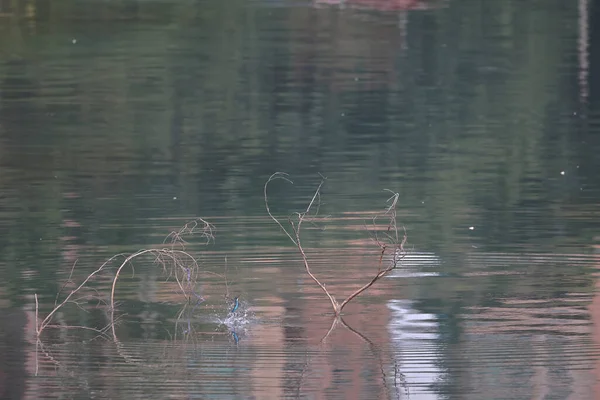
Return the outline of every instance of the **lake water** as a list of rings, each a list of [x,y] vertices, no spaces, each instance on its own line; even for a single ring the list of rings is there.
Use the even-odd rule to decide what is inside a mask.
[[[0,399],[125,399],[589,399],[600,398],[600,186],[600,82],[597,65],[600,60],[599,9],[590,1],[518,0],[489,2],[469,0],[226,1],[0,1],[0,338]],[[396,268],[349,304],[337,320],[327,296],[307,275],[298,249],[266,212],[263,186],[274,172],[287,172],[294,184],[279,179],[268,184],[269,206],[285,227],[307,207],[323,176],[327,177],[317,204],[300,232],[311,270],[340,302],[392,261],[395,239],[387,238],[385,214],[392,192],[398,193],[397,215],[400,237],[407,230],[406,256]],[[155,252],[142,254],[120,271],[115,289],[114,330],[96,332],[111,323],[110,295],[116,272],[124,257],[142,249],[188,252],[199,264],[162,265]],[[57,312],[36,340],[36,326],[111,255],[122,254],[98,273]],[[200,228],[173,245],[168,235],[200,217],[214,226],[209,243]],[[383,257],[374,236],[390,243]]]

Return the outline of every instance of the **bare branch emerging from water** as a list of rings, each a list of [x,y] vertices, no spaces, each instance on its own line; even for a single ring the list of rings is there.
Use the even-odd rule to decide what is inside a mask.
[[[57,304],[58,296],[55,302],[55,306],[51,312],[39,323],[39,306],[37,293],[34,294],[36,306],[35,312],[36,316],[36,335],[39,337],[46,327],[53,327],[50,324],[55,314],[65,305],[74,302],[72,299],[93,277],[101,272],[116,256],[110,258],[98,268],[86,277],[83,282],[69,293],[63,301]],[[71,279],[72,271],[69,280]]]
[[[123,269],[135,259],[145,255],[153,255],[155,263],[159,264],[168,277],[174,277],[182,293],[186,298],[189,303],[193,298],[202,303],[205,299],[196,292],[195,289],[200,274],[208,274],[224,278],[222,275],[208,271],[202,271],[196,259],[184,249],[187,242],[182,238],[186,235],[193,235],[199,233],[200,236],[206,239],[206,245],[214,240],[214,226],[200,218],[185,225],[178,231],[171,232],[166,238],[163,243],[170,243],[170,248],[154,249],[143,249],[126,257],[117,270],[112,283],[110,298],[111,321],[114,322],[115,303],[115,292],[117,282]],[[114,324],[113,322],[112,329],[113,338],[116,342],[117,338]],[[201,223],[202,227],[198,229]]]
[[[156,249],[143,249],[129,255],[123,254],[118,254],[111,257],[89,275],[59,303],[59,298],[61,293],[68,284],[73,284],[72,277],[75,266],[74,264],[68,279],[62,286],[57,294],[54,307],[46,317],[40,321],[38,295],[34,294],[36,322],[35,329],[38,339],[46,328],[78,329],[91,330],[101,335],[105,335],[108,330],[112,331],[113,339],[117,340],[115,328],[116,323],[115,314],[115,294],[117,282],[124,268],[128,265],[132,265],[132,261],[145,255],[152,255],[155,263],[161,266],[168,279],[174,277],[182,293],[190,303],[194,299],[199,303],[204,301],[203,297],[196,293],[196,288],[200,275],[208,274],[223,278],[220,274],[202,270],[196,259],[189,253],[185,249],[186,242],[183,237],[196,234],[206,240],[206,245],[214,240],[214,226],[201,218],[185,224],[179,231],[172,231],[166,238],[163,243],[168,245],[168,247]],[[81,300],[96,300],[102,304],[108,305],[110,311],[109,324],[101,329],[80,326],[58,325],[52,324],[53,319],[58,311],[69,303],[81,308]],[[87,287],[90,281],[114,263],[117,258],[124,258],[113,277],[110,295],[108,302],[95,289]],[[84,289],[93,291],[92,295],[79,293]]]
[[[399,196],[396,192],[392,197],[388,200],[388,204],[391,200],[391,204],[386,210],[382,217],[388,218],[388,224],[385,234],[389,241],[380,241],[376,236],[376,242],[380,249],[378,273],[367,283],[350,295],[340,306],[340,312],[346,304],[365,291],[380,279],[397,267],[404,258],[406,254],[404,247],[407,240],[406,228],[402,227],[403,233],[402,239],[400,240],[396,219],[397,215],[396,207]],[[393,252],[392,259],[388,266],[384,268],[383,263],[384,257],[390,248]],[[373,219],[374,226],[378,216]]]
[[[296,213],[297,219],[295,224],[290,216],[289,221],[293,235],[289,233],[276,217],[274,217],[270,211],[267,193],[267,189],[270,182],[276,179],[283,179],[288,182],[293,183],[288,177],[286,173],[278,172],[273,174],[265,184],[264,189],[265,205],[269,215],[283,230],[290,239],[297,247],[302,257],[306,272],[318,286],[322,289],[329,299],[337,315],[341,310],[339,304],[322,283],[317,279],[315,275],[311,272],[307,257],[301,243],[300,233],[301,231],[301,226],[307,216],[310,212],[317,199],[320,198],[320,190],[327,178],[323,177],[305,211],[300,213]]]
[[[269,217],[275,221],[289,238],[296,246],[302,258],[305,269],[307,273],[329,298],[336,316],[341,315],[343,309],[348,303],[368,289],[379,280],[385,276],[399,265],[406,253],[404,248],[407,238],[406,230],[402,227],[403,233],[402,239],[400,237],[396,219],[397,215],[396,208],[400,194],[385,189],[394,195],[387,200],[388,205],[384,213],[373,218],[373,226],[378,218],[384,218],[388,220],[386,229],[384,233],[385,239],[381,239],[375,234],[374,241],[381,250],[379,258],[378,271],[369,281],[354,292],[340,304],[326,287],[312,272],[305,252],[301,242],[301,226],[310,214],[313,207],[318,207],[320,203],[321,189],[327,179],[321,175],[321,180],[306,209],[302,212],[298,212],[287,218],[291,228],[286,229],[279,219],[273,215],[270,209],[268,197],[268,184],[275,180],[282,179],[293,184],[286,173],[277,172],[269,177],[264,187],[264,196],[265,206]],[[391,262],[387,266],[383,265],[384,259],[391,251],[393,253]]]

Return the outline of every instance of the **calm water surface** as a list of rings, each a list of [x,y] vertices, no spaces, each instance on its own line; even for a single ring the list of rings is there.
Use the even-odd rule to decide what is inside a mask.
[[[596,9],[589,1],[520,0],[489,2],[470,0],[406,1],[347,0],[343,6],[334,1],[78,1],[53,2],[27,0],[0,2],[0,354],[0,399],[72,398],[441,399],[592,399],[600,397],[599,188],[600,117]],[[289,172],[294,185],[278,180],[269,187],[271,211],[282,218],[305,209],[323,174],[328,178],[322,193],[318,219],[303,226],[303,243],[314,272],[340,300],[368,280],[377,269],[380,252],[373,240],[372,216],[385,211],[390,190],[399,193],[398,222],[406,228],[408,254],[402,265],[347,307],[342,320],[336,322],[326,297],[305,273],[298,250],[266,213],[262,186],[275,171]],[[76,327],[101,329],[109,323],[108,297],[120,258],[92,279],[36,341],[35,293],[39,302],[38,321],[111,255],[162,247],[166,236],[200,216],[215,226],[214,240],[207,244],[201,235],[187,236],[185,249],[197,259],[201,274],[183,282],[192,297],[188,303],[175,280],[148,254],[122,271],[116,289],[115,337]],[[233,318],[229,313],[235,296],[241,303]]]

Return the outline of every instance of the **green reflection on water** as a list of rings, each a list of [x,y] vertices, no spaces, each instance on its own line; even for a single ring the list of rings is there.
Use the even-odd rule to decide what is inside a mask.
[[[387,13],[346,8],[270,7],[248,2],[17,2],[2,2],[0,25],[0,188],[0,228],[3,234],[0,299],[14,307],[24,303],[34,291],[51,300],[78,258],[82,276],[107,256],[161,243],[165,234],[193,216],[203,216],[221,227],[213,251],[239,259],[256,248],[276,254],[291,244],[265,217],[261,186],[271,173],[284,170],[294,175],[296,186],[273,186],[272,201],[280,215],[303,207],[321,173],[330,177],[324,192],[323,214],[368,213],[383,208],[386,188],[401,192],[400,219],[408,228],[410,241],[417,249],[434,252],[444,260],[439,269],[446,279],[421,281],[406,290],[428,312],[448,314],[451,337],[460,338],[460,314],[465,306],[489,306],[504,297],[560,297],[570,292],[590,293],[593,282],[590,264],[566,268],[563,263],[531,264],[526,275],[465,277],[469,252],[589,253],[595,235],[599,192],[594,188],[593,154],[598,142],[579,117],[584,111],[579,99],[577,47],[578,24],[576,3],[454,1],[430,10]],[[344,247],[351,237],[368,238],[359,230],[344,229],[343,223],[323,232],[309,232],[308,240],[312,248]],[[272,286],[268,280],[245,287],[262,264],[234,270],[243,292],[263,296]],[[510,260],[498,269],[517,273],[523,266]],[[130,284],[129,293],[144,292],[149,286]]]

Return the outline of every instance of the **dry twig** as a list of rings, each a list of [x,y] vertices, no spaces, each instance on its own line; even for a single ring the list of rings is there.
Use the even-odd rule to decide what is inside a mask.
[[[202,222],[202,227],[200,231],[200,236],[206,239],[206,245],[214,240],[214,226],[200,218],[187,224],[178,231],[171,232],[167,237],[163,243],[169,242],[170,248],[154,249],[143,249],[126,257],[117,270],[112,283],[110,298],[111,321],[114,322],[115,302],[115,295],[116,285],[122,270],[136,258],[149,254],[154,256],[155,262],[161,265],[164,272],[168,275],[167,280],[173,275],[182,293],[186,298],[188,302],[193,298],[197,298],[197,302],[203,302],[204,298],[198,294],[195,290],[199,274],[208,274],[223,278],[222,275],[208,271],[201,270],[197,260],[189,253],[185,249],[186,242],[183,238],[184,235],[192,235],[197,233],[197,229]],[[116,342],[117,337],[114,323],[112,323],[112,330],[113,338]]]
[[[388,218],[387,228],[384,233],[384,241],[375,235],[374,241],[380,248],[380,252],[378,272],[366,283],[346,298],[343,302],[339,303],[326,287],[312,272],[304,249],[301,242],[301,226],[310,214],[313,207],[318,207],[320,198],[320,191],[326,180],[323,176],[317,188],[306,209],[302,212],[295,213],[296,220],[289,218],[290,229],[286,229],[279,219],[274,216],[270,209],[268,197],[268,186],[273,180],[282,179],[293,184],[286,173],[277,172],[270,176],[264,186],[264,196],[265,206],[269,217],[275,221],[288,237],[296,246],[302,258],[306,272],[311,278],[323,291],[330,301],[336,316],[341,315],[343,309],[348,303],[371,287],[375,283],[397,267],[405,255],[404,245],[407,239],[406,231],[403,227],[404,234],[401,239],[399,234],[396,219],[396,210],[399,194],[386,189],[394,195],[387,200],[389,204],[382,216],[376,216],[373,220],[373,225],[376,225],[376,220],[381,217]],[[390,251],[393,251],[392,261],[386,266],[382,265],[385,257]]]
[[[208,274],[224,278],[220,274],[201,270],[197,260],[185,250],[186,241],[182,238],[186,235],[198,234],[205,239],[207,244],[214,240],[214,226],[200,218],[187,224],[178,231],[171,232],[164,241],[169,247],[157,249],[143,249],[129,255],[119,254],[112,256],[90,274],[59,303],[58,301],[60,294],[68,284],[73,284],[72,277],[75,265],[71,270],[68,280],[61,287],[56,297],[54,307],[46,317],[40,321],[39,314],[39,303],[37,294],[33,295],[35,299],[36,333],[38,338],[46,328],[81,329],[94,331],[100,335],[105,335],[109,329],[112,330],[113,337],[116,341],[115,322],[115,293],[117,282],[125,266],[131,265],[132,261],[144,255],[152,255],[155,262],[159,264],[167,275],[167,279],[174,277],[181,291],[188,301],[196,297],[199,303],[205,300],[195,290],[200,274]],[[50,324],[58,311],[68,304],[72,304],[82,309],[80,300],[96,299],[101,303],[108,304],[110,311],[110,322],[106,327],[99,329],[81,326],[67,326]],[[103,300],[99,293],[92,288],[87,287],[91,280],[110,266],[117,258],[125,257],[113,277],[109,302]],[[94,291],[95,295],[80,295],[80,291],[85,288]]]

